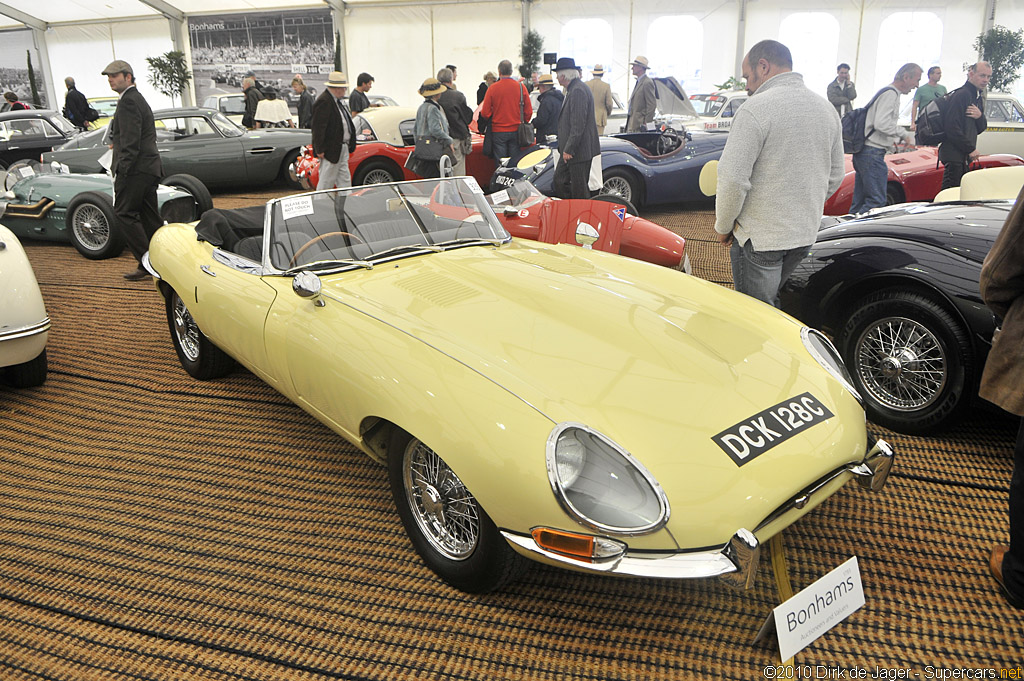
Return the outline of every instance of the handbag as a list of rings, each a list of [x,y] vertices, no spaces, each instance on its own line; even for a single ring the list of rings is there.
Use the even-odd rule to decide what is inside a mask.
[[[525,122],[523,91],[523,87],[520,83],[520,123],[517,130],[517,137],[518,143],[521,148],[530,146],[535,142],[536,134],[532,124]]]
[[[427,137],[429,138],[417,138],[415,141],[414,155],[419,159],[429,161],[439,161],[444,152],[444,148],[440,141],[436,139]]]

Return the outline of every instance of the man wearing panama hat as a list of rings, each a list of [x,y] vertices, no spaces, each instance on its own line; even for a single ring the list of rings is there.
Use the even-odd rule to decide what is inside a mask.
[[[603,134],[607,123],[608,117],[612,113],[614,102],[612,96],[610,85],[603,81],[604,70],[602,64],[595,64],[592,70],[593,78],[585,83],[590,89],[594,100],[595,118],[598,134]]]
[[[355,150],[356,140],[353,122],[343,104],[348,84],[345,74],[339,71],[332,71],[325,85],[325,89],[314,102],[311,124],[313,151],[320,161],[318,190],[351,186],[351,176],[348,163],[349,154]]]
[[[564,99],[563,93],[554,88],[554,81],[550,73],[539,75],[538,82],[538,89],[540,93],[538,97],[538,109],[533,121],[537,143],[542,144],[546,142],[547,135],[557,135],[557,126],[559,115]]]
[[[638,78],[635,87],[629,101],[626,132],[640,132],[646,130],[648,124],[653,122],[656,109],[656,95],[654,82],[646,75],[650,64],[645,56],[638,56],[630,63],[633,75]]]

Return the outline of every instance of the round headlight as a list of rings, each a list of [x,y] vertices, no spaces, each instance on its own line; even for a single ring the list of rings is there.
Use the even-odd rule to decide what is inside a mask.
[[[605,436],[581,424],[561,423],[554,429],[548,439],[547,452],[547,467],[552,489],[565,510],[578,521],[596,530],[621,534],[638,534],[652,532],[662,527],[669,517],[669,505],[662,489],[652,475],[627,452]]]
[[[839,353],[828,338],[819,331],[804,326],[801,330],[802,340],[808,352],[860,402],[863,403],[862,398],[854,386],[851,378]]]

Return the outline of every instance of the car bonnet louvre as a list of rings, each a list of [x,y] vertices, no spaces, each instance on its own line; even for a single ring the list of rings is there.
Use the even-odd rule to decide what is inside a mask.
[[[479,291],[469,286],[451,279],[443,274],[435,272],[422,272],[403,278],[396,282],[396,286],[414,295],[441,307],[449,307],[466,302],[481,295]]]

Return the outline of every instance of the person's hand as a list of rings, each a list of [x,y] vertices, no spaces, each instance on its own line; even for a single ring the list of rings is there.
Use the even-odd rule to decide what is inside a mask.
[[[910,123],[910,130],[912,131],[916,131],[916,121]]]
[[[982,116],[982,112],[980,110],[977,106],[972,104],[967,107],[966,112],[966,116],[976,119],[980,118]]]
[[[978,150],[974,150],[968,155],[968,159],[973,162],[973,161],[977,160],[980,155],[980,153]]]
[[[718,239],[721,244],[726,246],[730,246],[732,242],[734,237],[732,232],[725,234],[717,233]]]
[[[564,161],[569,161],[573,158],[572,155],[566,152],[563,152],[562,157]]]
[[[324,153],[318,153],[317,156],[317,158],[322,160],[324,157]]]

